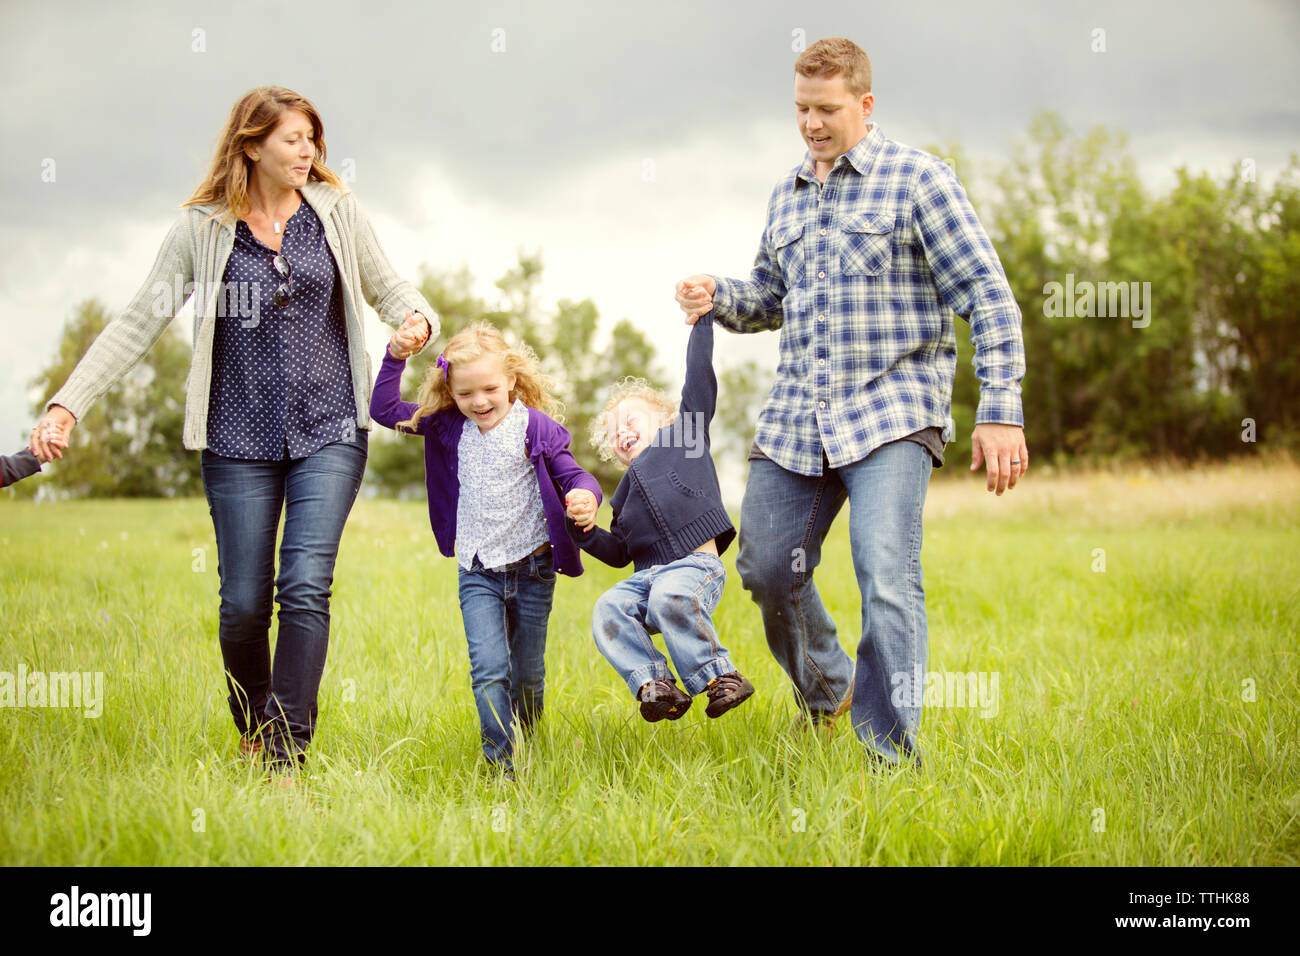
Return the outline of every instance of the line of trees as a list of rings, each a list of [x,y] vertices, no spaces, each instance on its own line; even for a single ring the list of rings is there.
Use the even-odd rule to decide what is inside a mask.
[[[1250,159],[1222,178],[1180,170],[1170,191],[1154,196],[1142,186],[1124,136],[1100,127],[1078,135],[1053,114],[1041,114],[1009,161],[985,177],[962,175],[1005,268],[1023,315],[1028,372],[1024,384],[1025,429],[1035,462],[1155,457],[1187,460],[1253,453],[1259,447],[1300,449],[1300,162],[1296,158],[1267,188],[1258,182]],[[517,264],[496,282],[500,300],[492,304],[473,294],[473,276],[465,269],[424,272],[421,291],[442,316],[441,342],[477,318],[486,318],[535,348],[554,381],[578,455],[607,488],[617,483],[619,472],[590,453],[586,432],[614,380],[632,374],[665,385],[655,344],[626,318],[616,323],[598,350],[599,313],[592,300],[561,300],[550,314],[538,307],[542,255],[520,253]],[[199,494],[198,456],[182,454],[183,393],[190,348],[170,329],[150,354],[75,430],[69,456],[55,467],[50,482],[70,494],[119,496]],[[744,462],[760,405],[775,371],[752,363],[721,365],[715,454],[734,463]],[[36,416],[109,319],[105,306],[91,300],[76,308],[53,362],[33,382]],[[420,494],[424,470],[418,439],[398,438],[373,443],[367,480],[382,494]],[[978,395],[967,325],[957,321],[959,358],[952,405],[958,433],[947,457],[956,464],[968,459]],[[412,395],[438,350],[432,347],[409,363],[404,393]],[[1108,290],[1112,309],[1118,292],[1126,314],[1116,316],[1097,298]],[[959,175],[971,172],[958,149],[947,150]],[[30,495],[36,482],[15,486]]]
[[[1253,453],[1259,445],[1293,451],[1300,447],[1300,164],[1295,157],[1267,189],[1259,183],[1250,158],[1220,178],[1179,169],[1175,185],[1164,195],[1152,195],[1141,185],[1125,136],[1100,128],[1076,135],[1051,113],[1034,119],[1027,139],[997,173],[989,196],[973,196],[1023,312],[1028,371],[1024,384],[1026,432],[1035,460],[1196,459]],[[1095,315],[1098,307],[1056,309],[1052,283],[1068,283],[1085,295],[1107,286],[1150,291],[1142,318]],[[978,388],[968,361],[972,350],[959,329],[961,353],[954,393],[954,416],[967,459]]]

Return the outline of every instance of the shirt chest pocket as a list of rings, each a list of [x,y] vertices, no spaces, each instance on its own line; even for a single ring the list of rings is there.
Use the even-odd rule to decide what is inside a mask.
[[[805,273],[805,254],[803,238],[804,226],[800,225],[778,226],[773,229],[772,240],[777,262],[787,287],[797,286],[803,280]]]
[[[844,244],[841,256],[841,270],[844,275],[872,276],[886,272],[892,264],[892,245],[895,222],[892,217],[873,215],[847,217],[842,226]]]

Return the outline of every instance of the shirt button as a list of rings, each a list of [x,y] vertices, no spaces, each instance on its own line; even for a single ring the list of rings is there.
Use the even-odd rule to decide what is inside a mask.
[[[818,362],[819,366],[824,366],[825,364],[825,360],[823,359],[819,359]]]
[[[818,274],[819,279],[820,278],[825,278],[825,272],[821,270]]]
[[[827,230],[823,227],[820,231],[821,236],[822,235],[826,235],[827,234]]]
[[[824,313],[823,315],[819,315],[817,319],[819,323],[820,322],[824,322],[825,318]]]
[[[826,402],[824,401],[819,401],[819,408],[820,408],[824,409],[826,406]]]

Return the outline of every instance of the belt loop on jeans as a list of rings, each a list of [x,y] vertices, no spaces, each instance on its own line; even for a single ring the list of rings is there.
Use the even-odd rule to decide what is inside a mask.
[[[528,557],[530,573],[536,573],[539,559],[550,551],[551,547],[549,540],[540,545]]]

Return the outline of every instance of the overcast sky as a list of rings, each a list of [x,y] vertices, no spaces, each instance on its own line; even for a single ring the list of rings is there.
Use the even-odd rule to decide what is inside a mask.
[[[167,228],[205,170],[230,105],[248,88],[274,82],[311,98],[323,116],[331,167],[351,161],[356,191],[398,272],[416,281],[421,267],[470,266],[486,295],[520,248],[541,249],[546,266],[543,303],[592,297],[606,329],[625,316],[652,333],[666,368],[677,376],[687,333],[671,297],[673,282],[691,271],[745,275],[753,260],[771,185],[803,156],[792,107],[792,66],[798,37],[850,36],[874,61],[875,120],[889,137],[914,145],[959,143],[975,163],[1005,160],[1037,110],[1053,109],[1078,131],[1098,123],[1128,133],[1143,176],[1158,189],[1180,164],[1225,175],[1245,156],[1255,159],[1261,179],[1275,175],[1300,145],[1300,6],[1291,2],[960,2],[688,3],[394,2],[283,4],[223,2],[4,3],[0,8],[0,196],[0,438],[4,454],[23,446],[32,420],[28,384],[53,354],[61,327],[79,302],[94,296],[119,310],[144,280]],[[775,333],[720,338],[719,364],[750,356],[775,366]],[[367,347],[378,357],[387,334],[372,316]],[[45,160],[54,159],[55,182],[41,182]],[[1105,53],[1092,52],[1097,28],[1105,30]]]

